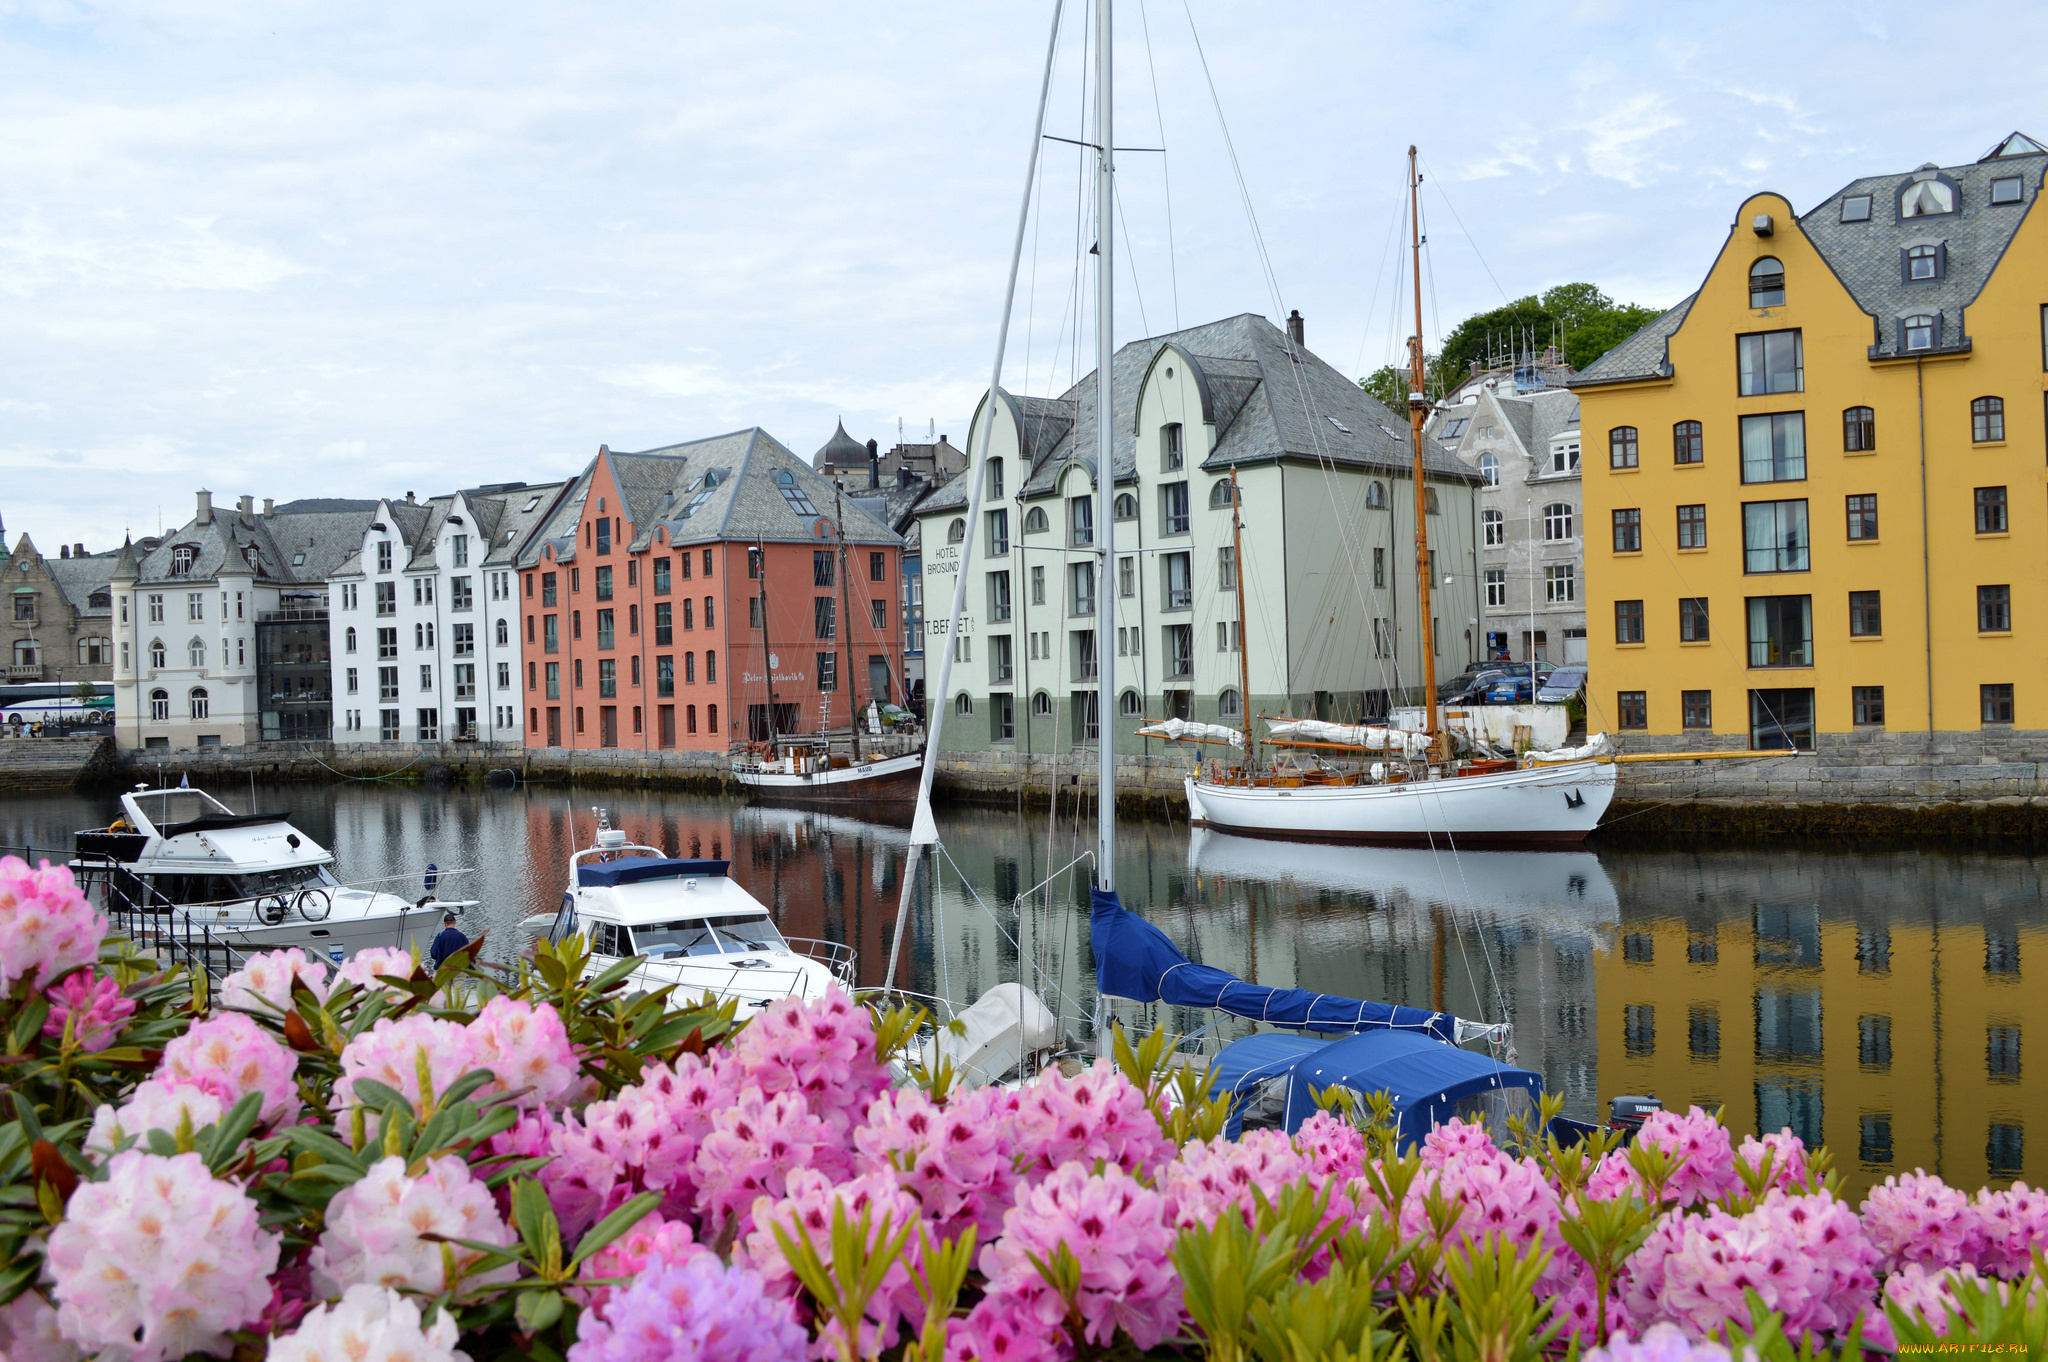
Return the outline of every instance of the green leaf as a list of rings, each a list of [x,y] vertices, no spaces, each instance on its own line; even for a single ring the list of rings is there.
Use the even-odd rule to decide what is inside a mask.
[[[515,1322],[521,1332],[531,1334],[547,1329],[557,1322],[563,1314],[564,1299],[559,1292],[551,1290],[527,1290],[519,1293],[515,1310]]]
[[[216,1124],[213,1137],[205,1157],[209,1170],[217,1174],[234,1160],[242,1142],[254,1129],[262,1108],[263,1095],[257,1091],[244,1095]]]
[[[585,983],[586,991],[594,994],[610,990],[630,976],[635,969],[645,962],[645,957],[634,957],[618,961]]]
[[[358,1103],[370,1109],[388,1113],[396,1108],[409,1113],[414,1109],[411,1100],[395,1089],[375,1080],[359,1077],[354,1079],[352,1085],[355,1097]]]
[[[623,1235],[655,1208],[662,1199],[662,1193],[650,1191],[636,1196],[602,1219],[583,1236],[567,1266],[573,1269],[604,1247]]]

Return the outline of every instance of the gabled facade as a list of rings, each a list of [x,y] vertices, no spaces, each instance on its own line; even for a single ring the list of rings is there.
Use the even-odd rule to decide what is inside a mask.
[[[945,747],[1043,753],[1096,742],[1102,720],[1095,638],[1097,609],[1116,610],[1115,715],[1123,751],[1140,750],[1133,731],[1143,720],[1178,717],[1233,724],[1264,714],[1358,719],[1420,694],[1423,672],[1417,616],[1413,466],[1408,424],[1269,321],[1249,314],[1122,346],[1115,357],[1115,564],[1100,582],[1093,519],[1096,384],[1092,375],[1052,400],[997,392],[978,409],[969,448],[992,426],[987,466],[955,479],[919,507],[927,633],[943,638],[959,573],[968,579],[949,695],[928,700],[948,705]],[[1432,448],[1426,460],[1439,674],[1448,678],[1478,653],[1477,476],[1456,459]],[[1244,628],[1240,630],[1229,488],[1235,470],[1243,508]],[[970,476],[988,481],[971,559],[962,559]],[[1241,662],[1249,664],[1251,696],[1242,696]],[[937,657],[925,669],[936,686]]]
[[[517,557],[526,741],[529,746],[723,752],[734,744],[847,727],[854,713],[901,697],[902,651],[897,616],[901,538],[767,433],[756,428],[633,454],[601,448]]]
[[[1971,752],[2026,748],[2025,731],[2048,729],[2048,584],[2037,555],[2048,529],[2041,479],[2048,344],[2048,222],[2037,209],[2048,153],[2017,134],[1976,163],[1857,178],[1801,215],[1784,196],[1761,192],[1744,201],[1699,290],[1575,378],[1585,430],[1592,724],[1680,743],[1838,749],[1911,740],[1928,753],[1936,733],[1973,733]]]
[[[0,603],[0,648],[6,659],[6,680],[9,684],[96,682],[111,681],[113,644],[110,629],[113,612],[109,580],[119,553],[85,554],[83,545],[65,545],[57,558],[45,558],[25,532],[2,561],[6,600]]]

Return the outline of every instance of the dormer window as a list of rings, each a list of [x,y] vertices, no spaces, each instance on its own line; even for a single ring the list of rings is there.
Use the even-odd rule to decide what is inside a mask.
[[[1918,314],[1905,318],[1903,325],[1904,347],[1907,352],[1929,350],[1934,348],[1937,331],[1937,317],[1926,314]]]
[[[1956,192],[1954,186],[1938,178],[1932,177],[1913,181],[1901,193],[1899,201],[1899,215],[1900,219],[1950,214],[1956,210]]]
[[[1871,219],[1872,196],[1868,194],[1845,196],[1842,201],[1840,221],[1844,223],[1867,222]]]
[[[775,481],[781,494],[792,510],[801,516],[809,517],[817,514],[815,507],[803,490],[799,487],[793,474],[786,469],[778,471],[775,475]]]
[[[1943,250],[1935,245],[1922,244],[1908,248],[1906,252],[1906,278],[1908,282],[1936,281],[1942,276]]]
[[[243,546],[242,555],[247,565],[253,569],[258,566],[258,550],[254,544]]]
[[[1470,417],[1456,417],[1450,419],[1444,427],[1441,438],[1448,440],[1458,438],[1463,432],[1469,423]]]
[[[1995,178],[1991,183],[1990,200],[1991,204],[2014,204],[2022,202],[2024,197],[2024,180],[2019,176]]]
[[[1760,308],[1783,305],[1785,301],[1785,279],[1783,265],[1777,258],[1768,256],[1758,259],[1752,266],[1750,272],[1750,306]]]
[[[172,576],[187,576],[192,572],[196,557],[196,549],[191,546],[182,545],[174,547],[170,572]]]

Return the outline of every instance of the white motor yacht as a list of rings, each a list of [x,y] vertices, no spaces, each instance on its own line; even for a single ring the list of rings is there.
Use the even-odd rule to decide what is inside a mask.
[[[472,938],[474,901],[439,899],[431,873],[422,884],[428,893],[418,900],[344,883],[334,874],[334,855],[291,824],[287,813],[237,814],[216,798],[196,788],[138,789],[120,796],[122,815],[109,827],[76,833],[71,867],[87,895],[138,943],[231,969],[240,955],[296,947],[337,965],[365,946],[415,948],[424,957],[444,913],[455,912]]]
[[[624,830],[609,828],[601,813],[594,846],[571,854],[566,892],[555,915],[526,919],[527,933],[558,942],[580,931],[593,952],[586,972],[595,974],[625,959],[642,959],[629,978],[641,988],[674,986],[680,1002],[706,994],[738,1000],[743,1009],[758,1008],[785,997],[818,998],[835,984],[851,992],[854,986],[854,951],[842,944],[782,936],[766,908],[730,877],[728,860],[670,858],[656,848],[628,843]]]

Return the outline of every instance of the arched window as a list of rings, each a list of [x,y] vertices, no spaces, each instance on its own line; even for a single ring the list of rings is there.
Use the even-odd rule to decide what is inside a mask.
[[[1220,693],[1218,699],[1218,708],[1219,716],[1232,721],[1241,717],[1241,707],[1239,693],[1235,688],[1227,688]]]
[[[1758,259],[1751,267],[1749,276],[1750,304],[1753,308],[1759,308],[1783,305],[1785,301],[1785,278],[1783,265],[1777,258],[1767,256]]]
[[[1220,480],[1212,485],[1209,497],[1209,505],[1211,509],[1226,508],[1232,504],[1232,483],[1228,480]]]
[[[188,643],[188,651],[189,665],[195,668],[203,668],[205,664],[205,644],[203,640],[195,638]]]
[[[149,660],[151,668],[162,669],[167,666],[167,649],[160,639],[151,641],[149,648]]]
[[[1049,694],[1042,690],[1034,693],[1031,702],[1031,711],[1034,717],[1046,717],[1052,714],[1052,706]]]
[[[1500,510],[1489,509],[1482,512],[1483,543],[1487,547],[1505,546],[1504,515]]]
[[[1125,718],[1142,718],[1143,704],[1138,692],[1133,689],[1127,689],[1119,696],[1119,714]]]
[[[1678,464],[1696,464],[1703,462],[1703,427],[1701,422],[1694,420],[1675,422],[1674,429],[1674,461]]]
[[[1368,483],[1366,494],[1366,505],[1368,509],[1387,509],[1387,492],[1384,484],[1378,480],[1374,480]]]
[[[1955,211],[1955,192],[1952,186],[1937,178],[1913,181],[1901,191],[1899,202],[1899,215],[1901,219],[1914,217],[1944,215]]]
[[[167,690],[157,689],[150,692],[150,719],[156,722],[167,722],[170,716],[169,712],[170,700]]]
[[[1004,485],[1003,462],[1002,458],[988,458],[986,462],[986,496],[991,500],[1000,500],[1004,495]]]
[[[496,645],[501,646],[509,646],[509,632],[508,621],[501,617],[496,623]]]
[[[1478,462],[1478,468],[1485,486],[1498,488],[1501,484],[1500,464],[1497,456],[1490,452],[1482,454]]]
[[[196,557],[197,551],[195,547],[187,545],[178,545],[173,548],[171,571],[172,576],[185,576],[191,573]]]
[[[1116,497],[1114,503],[1114,515],[1117,520],[1132,520],[1138,517],[1138,502],[1134,495],[1126,492]],[[1042,521],[1042,512],[1038,512]]]
[[[1024,520],[1024,529],[1026,533],[1041,533],[1046,531],[1050,525],[1044,508],[1035,506],[1027,511]],[[1135,502],[1133,498],[1133,514],[1135,514]]]
[[[100,589],[90,593],[88,597],[88,609],[97,610],[110,610],[112,603],[110,590]]]
[[[1426,515],[1436,515],[1440,513],[1439,501],[1437,489],[1430,487],[1424,487],[1425,511]]]
[[[1904,347],[1907,352],[1933,350],[1938,332],[1937,318],[1929,314],[1916,314],[1905,318],[1902,324]]]
[[[1974,399],[1971,404],[1973,442],[1980,443],[2005,440],[2005,429],[2002,398],[1988,396]]]
[[[956,699],[956,714],[962,716],[971,716],[973,712],[973,704],[971,695],[964,691],[959,693]]]
[[[1546,505],[1543,511],[1545,540],[1549,542],[1568,540],[1573,537],[1573,507],[1568,503],[1559,502]]]
[[[357,630],[352,626],[345,629],[345,651],[352,654],[357,651]]]
[[[964,541],[966,525],[964,518],[956,518],[949,524],[946,541],[950,544],[958,544]]]
[[[37,642],[34,638],[15,640],[13,647],[14,664],[22,667],[37,666],[40,662],[40,655]]]
[[[1629,425],[1610,429],[1610,466],[1615,469],[1634,468],[1639,465],[1639,438],[1637,428]]]
[[[210,710],[209,694],[205,688],[193,688],[188,694],[190,717],[195,720],[208,718]]]
[[[1875,450],[1875,433],[1874,410],[1866,406],[1846,408],[1843,414],[1845,452],[1866,452]]]

